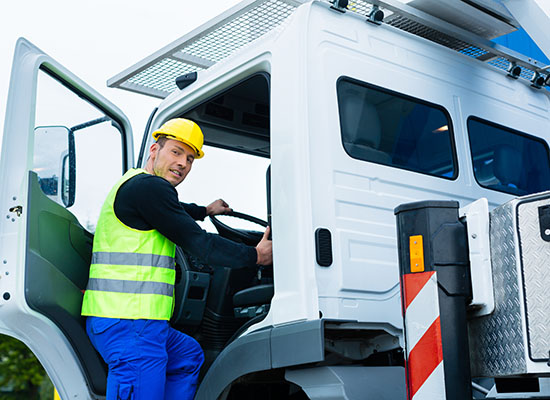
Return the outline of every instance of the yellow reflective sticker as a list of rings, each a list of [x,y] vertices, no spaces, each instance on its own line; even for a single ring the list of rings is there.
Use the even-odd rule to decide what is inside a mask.
[[[416,235],[414,236],[410,236],[409,240],[410,254],[410,266],[411,272],[424,272],[424,264],[423,243],[423,239],[422,235]]]

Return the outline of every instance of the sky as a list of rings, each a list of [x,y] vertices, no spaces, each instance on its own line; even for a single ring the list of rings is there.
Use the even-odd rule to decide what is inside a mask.
[[[106,87],[106,80],[115,75],[220,13],[239,2],[235,0],[214,0],[203,2],[157,0],[153,1],[114,1],[98,0],[91,2],[78,2],[67,0],[54,0],[48,1],[27,0],[19,2],[3,2],[0,17],[0,121],[3,125],[12,59],[17,37],[25,37],[51,56],[121,108],[131,121],[136,135],[140,138],[151,110],[159,103],[158,99]]]
[[[166,0],[144,1],[116,1],[98,0],[91,2],[80,2],[68,0],[27,0],[19,2],[3,2],[0,18],[0,126],[4,127],[4,119],[13,54],[17,38],[24,37],[48,54],[115,104],[126,114],[132,124],[136,159],[138,150],[147,120],[151,112],[160,103],[158,99],[118,89],[108,88],[105,81],[110,78],[238,3],[238,0],[213,0],[202,2]],[[248,179],[262,181],[258,186],[261,193],[248,196],[255,198],[259,196],[257,209],[247,211],[247,201],[233,194],[228,194],[223,179],[220,184],[210,185],[202,184],[208,177],[219,174],[214,164],[210,161],[203,164],[195,163],[192,172],[181,186],[196,187],[200,182],[203,189],[181,200],[205,205],[219,197],[223,197],[233,207],[265,219],[265,199],[260,199],[265,192],[265,171]],[[211,149],[206,152],[210,159],[224,159],[217,149]],[[235,174],[239,175],[239,168],[250,170],[247,166],[235,165]]]

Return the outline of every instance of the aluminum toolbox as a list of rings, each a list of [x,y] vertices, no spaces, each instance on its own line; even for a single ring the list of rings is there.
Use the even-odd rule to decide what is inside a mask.
[[[515,199],[493,210],[490,214],[490,228],[491,258],[495,305],[495,311],[491,314],[483,317],[473,318],[469,321],[469,335],[472,376],[490,376],[494,377],[513,376],[537,373],[550,373],[549,361],[550,341],[550,191]]]

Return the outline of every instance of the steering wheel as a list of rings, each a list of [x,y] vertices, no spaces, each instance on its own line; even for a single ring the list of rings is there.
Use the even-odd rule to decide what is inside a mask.
[[[223,223],[215,216],[208,216],[220,235],[221,236],[231,240],[253,246],[257,245],[263,236],[263,232],[233,228]],[[258,224],[265,228],[269,225],[267,222],[253,216],[246,214],[233,211],[225,215],[241,219]]]

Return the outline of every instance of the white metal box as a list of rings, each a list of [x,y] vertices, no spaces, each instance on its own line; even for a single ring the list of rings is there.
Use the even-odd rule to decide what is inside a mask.
[[[472,376],[490,376],[494,377],[511,376],[539,373],[550,373],[549,359],[550,343],[550,192],[516,198],[490,212],[490,239],[495,309],[493,313],[484,317],[472,318],[469,323],[469,335]]]

